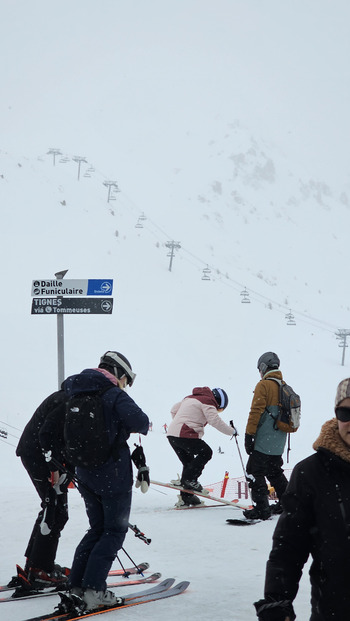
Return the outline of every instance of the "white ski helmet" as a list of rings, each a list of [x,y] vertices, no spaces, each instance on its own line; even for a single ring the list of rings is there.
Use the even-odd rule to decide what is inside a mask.
[[[101,357],[99,367],[106,366],[112,368],[115,376],[120,380],[122,376],[126,375],[129,384],[131,387],[137,375],[132,371],[131,365],[125,356],[118,352],[114,351],[108,351]]]

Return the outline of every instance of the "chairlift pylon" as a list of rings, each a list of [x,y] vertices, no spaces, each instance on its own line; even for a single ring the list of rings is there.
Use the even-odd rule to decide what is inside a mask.
[[[246,303],[244,304],[251,303],[251,300],[249,298],[249,293],[247,289],[246,288],[239,294],[242,296],[241,303]]]
[[[207,264],[207,267],[202,269],[203,274],[202,276],[202,280],[211,280],[209,275],[211,272],[211,271]]]
[[[290,309],[289,313],[286,314],[285,317],[287,320],[287,325],[296,325],[295,318],[294,320],[294,315],[292,313]]]

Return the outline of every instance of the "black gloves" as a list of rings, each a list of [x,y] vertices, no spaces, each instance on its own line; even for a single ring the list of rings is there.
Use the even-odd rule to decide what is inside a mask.
[[[149,473],[149,469],[146,464],[146,460],[142,446],[138,446],[135,444],[136,448],[131,455],[132,460],[138,470],[137,479],[135,484],[136,488],[141,487],[141,491],[145,494],[148,490],[150,482]]]
[[[57,469],[57,464],[56,466],[52,460],[53,458],[52,451],[50,450],[46,451],[43,449],[42,448],[44,458],[47,466],[51,472],[56,471]]]
[[[245,434],[245,449],[248,455],[250,455],[253,453],[255,440],[255,436],[247,434]]]
[[[269,598],[265,600],[260,600],[254,603],[259,621],[286,621],[287,618],[290,621],[294,621],[296,618],[291,600],[276,601]]]
[[[146,461],[144,453],[142,446],[139,446],[135,444],[134,446],[136,447],[131,455],[131,458],[133,462],[138,469],[146,466]]]

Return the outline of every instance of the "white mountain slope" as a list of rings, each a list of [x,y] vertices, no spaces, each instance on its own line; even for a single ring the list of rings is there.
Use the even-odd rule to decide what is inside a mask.
[[[139,375],[133,394],[159,426],[166,422],[171,404],[192,390],[193,385],[222,385],[230,395],[231,415],[243,430],[253,388],[257,379],[256,360],[262,351],[272,349],[278,352],[287,378],[302,395],[305,414],[331,403],[334,390],[334,377],[341,378],[345,371],[340,365],[341,355],[335,335],[336,327],[345,327],[348,314],[346,295],[338,286],[345,264],[341,252],[345,245],[349,208],[336,197],[336,190],[330,190],[317,201],[313,195],[300,197],[301,180],[279,188],[278,179],[289,174],[273,149],[267,154],[255,145],[255,152],[238,152],[229,177],[228,172],[197,188],[179,183],[172,192],[183,199],[175,218],[173,209],[164,214],[151,203],[136,205],[121,188],[115,200],[107,203],[106,176],[95,170],[90,177],[83,177],[90,164],[84,164],[81,177],[77,181],[77,165],[70,154],[68,163],[53,162],[51,154],[33,159],[2,153],[2,184],[4,200],[2,253],[15,298],[4,287],[2,295],[4,341],[8,358],[4,371],[8,388],[4,406],[5,422],[16,417],[20,428],[39,400],[56,387],[56,321],[54,317],[30,315],[31,301],[30,292],[32,279],[51,278],[58,269],[69,268],[67,278],[114,278],[114,310],[112,316],[65,317],[66,374],[97,364],[100,353],[111,347],[127,352]],[[21,392],[14,389],[18,380],[12,370],[23,357],[31,363],[21,380]],[[171,272],[167,241],[180,241],[181,248],[175,251]],[[291,308],[297,325],[288,325],[285,317]],[[208,267],[210,280],[202,280],[203,268]],[[237,206],[232,196],[236,191],[243,202]],[[261,171],[264,166],[275,172],[263,177]],[[251,303],[242,303],[245,286]],[[319,391],[319,377],[329,390]],[[234,161],[221,152],[223,163]],[[333,215],[341,212],[341,226]]]
[[[181,0],[173,6],[158,0],[122,2],[79,0],[52,5],[40,0],[31,3],[3,1],[0,29],[1,69],[0,133],[1,261],[2,425],[13,434],[0,445],[3,493],[1,542],[3,582],[21,559],[37,507],[35,494],[13,451],[18,435],[39,402],[57,387],[56,318],[30,316],[32,279],[53,278],[56,271],[69,268],[67,278],[114,278],[114,310],[112,316],[64,317],[66,375],[97,364],[102,352],[117,348],[129,357],[138,377],[130,393],[149,415],[155,431],[143,440],[153,478],[173,478],[179,466],[161,431],[173,403],[189,393],[195,385],[223,386],[231,399],[224,419],[235,419],[242,453],[244,428],[257,375],[256,361],[261,352],[272,349],[280,355],[282,372],[302,397],[302,427],[292,439],[291,466],[310,453],[322,422],[331,416],[336,383],[350,373],[348,351],[343,367],[335,333],[339,328],[350,329],[347,284],[349,209],[349,41],[348,32],[349,4],[343,0],[306,2],[206,0]],[[133,519],[154,538],[150,550],[130,537],[126,547],[136,556],[150,557],[152,569],[191,579],[191,592],[169,607],[164,603],[153,609],[138,608],[132,616],[152,619],[190,617],[213,618],[213,607],[204,608],[208,593],[220,589],[222,599],[214,611],[219,620],[245,621],[253,617],[252,601],[262,595],[264,569],[274,523],[270,522],[244,532],[226,529],[219,509],[177,513],[169,511],[176,499],[153,490],[144,498],[136,494]],[[215,452],[203,475],[203,484],[220,480],[227,469],[233,477],[242,471],[235,444],[207,427],[205,437]],[[70,522],[63,536],[59,561],[69,563],[85,519],[80,500],[73,498]],[[299,618],[308,618],[308,585],[302,587],[297,603]],[[11,605],[8,619],[18,621],[26,616],[25,604]],[[106,181],[117,181],[120,191],[108,205]],[[169,272],[168,241],[181,243]],[[68,161],[54,165],[49,149],[59,148]],[[79,182],[74,156],[86,157]],[[241,303],[246,287],[251,304]],[[286,325],[290,310],[297,325]],[[208,265],[211,280],[201,280]],[[95,169],[90,178],[83,176],[91,165]],[[13,516],[21,515],[21,533]],[[144,212],[143,228],[135,228]],[[213,572],[208,578],[208,558]]]

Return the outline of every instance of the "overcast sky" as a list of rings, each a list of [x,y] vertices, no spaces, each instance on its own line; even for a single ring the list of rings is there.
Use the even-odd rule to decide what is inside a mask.
[[[32,155],[43,153],[51,145],[87,156],[111,175],[115,161],[122,172],[123,162],[140,170],[145,161],[159,167],[178,164],[185,147],[186,136],[191,131],[199,140],[214,138],[218,122],[228,123],[238,119],[253,133],[278,142],[290,157],[310,167],[317,177],[348,178],[350,88],[349,75],[350,40],[348,34],[350,7],[345,0],[180,0],[173,2],[167,0],[63,0],[58,4],[40,0],[2,0],[0,29],[0,48],[3,61],[0,71],[1,92],[0,117],[1,149]]]

